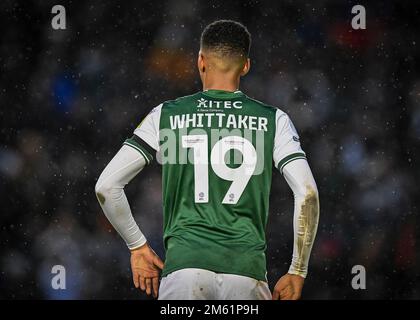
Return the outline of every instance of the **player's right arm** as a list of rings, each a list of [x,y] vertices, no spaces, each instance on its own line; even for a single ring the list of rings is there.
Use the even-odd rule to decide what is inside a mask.
[[[152,135],[154,133],[147,129],[153,117],[146,117],[144,123],[136,129],[135,134],[131,139],[127,139],[121,148],[103,171],[98,180],[95,187],[95,192],[99,202],[107,218],[126,243],[131,252],[131,265],[133,277],[133,281],[136,287],[144,291],[148,294],[158,295],[159,277],[159,270],[163,268],[163,263],[161,260],[149,246],[145,237],[139,228],[133,217],[124,189],[125,185],[129,183],[152,159],[149,144],[140,137],[142,133],[138,133],[140,127],[145,127],[141,129]],[[150,139],[150,136],[145,138]]]

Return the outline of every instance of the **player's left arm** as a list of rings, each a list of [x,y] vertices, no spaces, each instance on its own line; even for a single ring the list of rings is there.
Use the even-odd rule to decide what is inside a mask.
[[[288,273],[279,279],[274,289],[273,295],[273,299],[290,300],[296,300],[300,298],[304,281],[308,272],[308,266],[310,255],[317,231],[319,216],[319,199],[317,187],[308,163],[306,159],[297,159],[283,167],[283,174],[294,195],[294,219],[293,223],[294,229],[294,241],[292,261]]]
[[[310,168],[306,159],[306,155],[301,148],[299,137],[288,115],[278,109],[276,117],[276,130],[273,157],[276,166],[283,175],[294,195],[294,217],[293,221],[294,233],[294,241],[292,262],[287,274],[281,277],[275,286],[273,293],[273,300],[296,300],[300,298],[304,282],[308,272],[308,266],[310,255],[317,231],[319,216],[319,201],[318,190]]]

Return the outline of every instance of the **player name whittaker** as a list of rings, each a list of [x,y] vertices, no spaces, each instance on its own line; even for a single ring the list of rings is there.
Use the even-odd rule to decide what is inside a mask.
[[[170,125],[172,130],[192,127],[195,128],[201,128],[205,127],[212,128],[222,128],[243,129],[263,131],[267,131],[267,125],[268,121],[266,117],[251,116],[220,113],[191,113],[189,114],[183,114],[170,116]]]

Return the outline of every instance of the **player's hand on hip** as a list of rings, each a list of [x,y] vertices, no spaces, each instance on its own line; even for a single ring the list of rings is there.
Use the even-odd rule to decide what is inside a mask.
[[[134,284],[136,288],[140,288],[142,291],[146,291],[147,295],[153,294],[154,298],[158,296],[159,280],[159,270],[163,269],[164,264],[157,254],[153,251],[147,243],[142,246],[138,248],[131,251],[131,266],[133,277]]]
[[[296,300],[300,299],[303,286],[304,282],[304,278],[298,275],[294,275],[288,273],[280,278],[276,284],[273,292],[272,299],[275,300]]]

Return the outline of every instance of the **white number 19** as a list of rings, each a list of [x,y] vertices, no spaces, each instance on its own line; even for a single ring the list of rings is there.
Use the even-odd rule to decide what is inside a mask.
[[[255,170],[257,162],[257,154],[255,149],[251,142],[244,138],[239,136],[227,136],[218,141],[212,148],[210,158],[210,163],[213,170],[216,175],[225,180],[232,182],[222,201],[223,204],[236,204],[240,198],[249,181]],[[182,137],[182,147],[187,148],[192,148],[194,156],[194,177],[195,189],[194,191],[196,203],[207,203],[209,195],[208,170],[208,139],[207,135],[186,135]],[[228,167],[225,161],[226,152],[235,149],[241,152],[243,160],[241,165],[236,168],[232,168]]]

